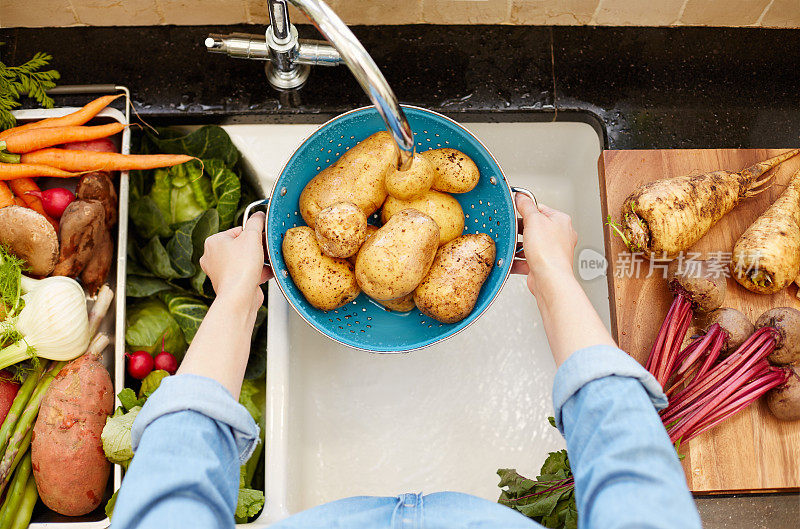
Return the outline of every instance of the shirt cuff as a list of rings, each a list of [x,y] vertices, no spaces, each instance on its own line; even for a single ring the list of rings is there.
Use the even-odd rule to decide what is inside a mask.
[[[646,391],[651,401],[657,410],[665,408],[668,402],[662,388],[653,376],[639,363],[619,348],[607,345],[596,345],[581,349],[573,353],[560,367],[556,373],[553,390],[554,415],[556,426],[563,435],[563,427],[561,411],[566,402],[585,385],[595,380],[610,376],[618,376],[634,378],[638,380]]]
[[[246,409],[233,398],[229,391],[216,381],[206,377],[190,374],[181,374],[164,378],[158,388],[147,401],[135,420],[131,432],[132,449],[135,451],[147,426],[162,416],[183,411],[194,411],[229,427],[234,437],[241,463],[246,463],[259,443],[259,427]]]

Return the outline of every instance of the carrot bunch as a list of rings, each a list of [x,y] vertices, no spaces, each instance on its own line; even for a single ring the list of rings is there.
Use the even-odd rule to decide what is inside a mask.
[[[64,178],[78,176],[83,173],[94,171],[120,171],[138,169],[150,169],[173,166],[196,159],[187,155],[135,155],[54,148],[59,145],[107,138],[124,130],[126,125],[118,123],[95,126],[83,126],[122,94],[99,97],[75,112],[62,117],[52,118],[25,124],[0,132],[0,182],[44,176]],[[0,187],[0,204],[8,205],[8,200],[14,200],[13,188]]]

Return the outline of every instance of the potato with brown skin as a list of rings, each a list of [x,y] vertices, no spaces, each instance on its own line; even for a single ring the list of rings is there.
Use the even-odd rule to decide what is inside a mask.
[[[374,233],[378,231],[379,227],[372,225],[367,224],[364,242],[366,242]],[[355,266],[357,260],[358,252],[356,253],[349,257],[348,256],[348,260]],[[361,246],[363,248],[363,242]],[[359,250],[360,252],[360,247]]]
[[[304,225],[287,230],[282,243],[282,252],[290,277],[309,303],[316,308],[325,311],[336,309],[354,300],[360,292],[351,263],[345,259],[332,258],[322,253],[316,238],[314,230]]]
[[[51,274],[71,277],[77,277],[92,258],[105,229],[105,211],[101,203],[95,200],[76,200],[66,208],[61,218],[59,230],[60,248],[59,260]]]
[[[432,218],[414,209],[407,209],[395,215],[365,242],[358,254],[355,270],[357,281],[364,293],[378,301],[394,300],[407,295],[412,292],[427,274],[435,255],[439,239],[439,228]]]
[[[777,345],[768,358],[773,364],[791,364],[800,362],[800,311],[790,307],[777,307],[764,312],[758,319],[755,325],[756,329],[769,326],[775,328],[778,332],[780,337]]]
[[[719,308],[701,316],[698,322],[700,327],[706,332],[713,324],[719,324],[725,333],[725,341],[723,342],[722,353],[729,353],[735,350],[750,337],[755,330],[755,327],[744,314],[737,310],[729,307]]]
[[[800,150],[791,150],[770,159],[752,165],[738,172],[720,170],[697,175],[688,175],[661,179],[643,184],[627,197],[622,205],[621,224],[617,229],[627,247],[633,252],[642,252],[646,255],[674,257],[688,249],[707,233],[718,221],[741,201],[760,192],[759,188],[769,182],[773,175],[761,178],[766,172],[800,152]]]
[[[103,498],[112,465],[106,460],[102,446],[101,435],[107,416],[112,413],[114,404],[114,392],[110,376],[97,355],[90,352],[70,362],[58,373],[44,396],[33,431],[31,450],[33,473],[40,498],[47,507],[60,514],[71,516],[78,516],[89,513],[99,506]]]
[[[408,209],[414,209],[431,217],[438,225],[440,232],[440,246],[460,236],[463,232],[465,224],[464,214],[459,202],[449,194],[431,190],[426,192],[419,198],[407,201],[402,201],[390,196],[386,199],[381,212],[381,221],[385,224],[398,212]]]
[[[772,390],[768,393],[766,398],[767,404],[773,415],[780,420],[788,421],[792,421],[800,419],[800,373],[797,365],[787,367],[790,371],[790,376],[784,384]]]
[[[419,154],[430,162],[434,168],[434,177],[431,189],[451,193],[465,193],[474,189],[480,178],[479,170],[473,160],[463,153],[455,149],[449,148],[442,148],[425,151]]]
[[[722,265],[715,260],[704,260],[684,261],[674,260],[668,265],[667,276],[669,287],[673,292],[687,294],[694,310],[701,312],[709,312],[721,307],[724,301],[727,288],[727,283]]]
[[[430,190],[434,179],[434,167],[427,159],[416,153],[413,159],[411,167],[405,171],[393,170],[386,175],[385,184],[388,194],[393,197],[402,200],[409,200],[417,197]]]
[[[486,233],[464,235],[440,247],[429,273],[415,291],[414,302],[421,312],[443,323],[454,323],[462,320],[470,314],[475,306],[482,286],[490,274],[496,255],[496,246],[494,240]]]
[[[323,253],[331,257],[340,258],[346,258],[356,254],[366,238],[367,218],[358,206],[350,202],[339,202],[329,206],[321,211],[316,219],[315,232],[318,242]]]
[[[81,177],[76,189],[76,197],[80,200],[97,200],[103,205],[105,212],[105,222],[107,228],[111,228],[116,223],[117,219],[118,197],[108,172],[91,172]]]
[[[376,300],[375,301],[391,311],[400,312],[408,312],[414,309],[416,306],[414,302],[414,292],[412,292],[407,295],[394,300],[386,300],[382,301]]]
[[[337,202],[351,202],[358,206],[368,217],[378,210],[386,198],[385,178],[388,173],[396,168],[397,158],[397,146],[388,132],[382,131],[370,136],[345,153],[329,167],[323,170],[307,184],[300,195],[299,204],[300,213],[308,226],[314,228],[317,215],[325,208]]]

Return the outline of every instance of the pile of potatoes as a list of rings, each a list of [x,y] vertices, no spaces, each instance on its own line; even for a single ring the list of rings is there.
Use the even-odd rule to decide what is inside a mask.
[[[396,170],[397,148],[388,132],[378,132],[365,139],[312,179],[302,191],[299,201],[300,212],[307,225],[288,229],[282,243],[282,252],[289,275],[310,304],[320,310],[332,310],[351,302],[362,292],[390,310],[406,312],[416,307],[423,313],[441,322],[454,323],[467,317],[475,306],[481,288],[492,268],[496,252],[494,240],[486,233],[462,235],[465,225],[464,213],[459,203],[450,193],[467,193],[477,185],[480,175],[476,163],[458,150],[447,148],[430,150],[415,155],[410,169],[401,172]],[[370,226],[366,220],[380,208],[382,227]]]

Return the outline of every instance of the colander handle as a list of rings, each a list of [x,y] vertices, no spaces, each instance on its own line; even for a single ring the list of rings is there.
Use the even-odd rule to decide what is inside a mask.
[[[534,194],[529,190],[525,188],[511,186],[512,193],[520,193],[528,197],[533,201],[535,206],[536,206],[538,210],[538,202]],[[515,254],[521,253],[523,249],[520,245],[520,247],[516,249]],[[514,261],[524,261],[524,258],[515,258]]]
[[[242,222],[243,229],[245,225],[250,216],[251,213],[254,208],[268,205],[269,201],[269,198],[264,199],[252,202],[247,206],[244,212]],[[265,257],[264,266],[271,267],[269,260],[268,254],[265,253]],[[265,243],[266,241],[266,225],[265,227]]]

